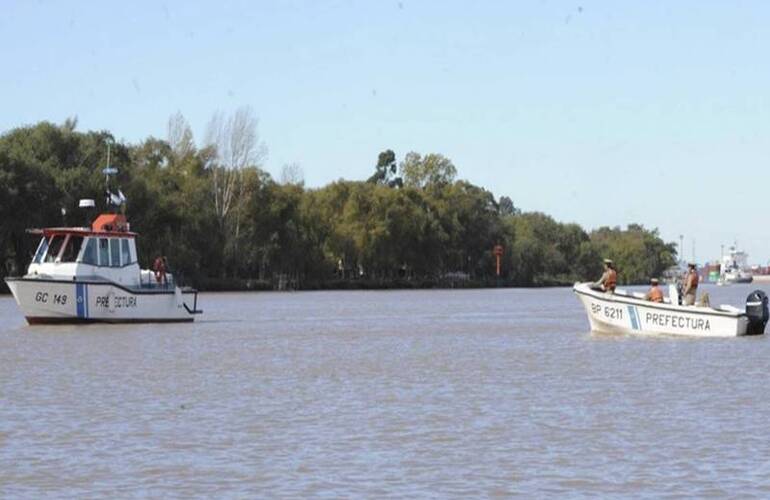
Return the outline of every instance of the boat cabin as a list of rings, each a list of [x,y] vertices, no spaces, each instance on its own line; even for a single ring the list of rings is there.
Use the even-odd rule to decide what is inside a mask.
[[[117,282],[129,286],[141,286],[140,272],[136,248],[136,233],[129,232],[129,226],[124,216],[119,214],[102,214],[95,220],[90,228],[48,228],[31,232],[43,235],[28,270],[28,274],[55,279],[73,279],[77,278],[104,279]]]

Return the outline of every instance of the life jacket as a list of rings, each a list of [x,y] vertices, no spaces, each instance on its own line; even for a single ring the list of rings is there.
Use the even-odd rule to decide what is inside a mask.
[[[697,289],[699,282],[699,278],[697,273],[695,272],[690,272],[692,273],[688,273],[687,280],[687,282],[689,286],[691,291],[695,291]]]
[[[663,303],[664,299],[663,293],[658,286],[653,286],[649,291],[649,300],[653,302]]]
[[[604,284],[605,289],[610,291],[614,291],[616,287],[617,279],[617,274],[615,270],[610,267],[607,272],[607,278]]]

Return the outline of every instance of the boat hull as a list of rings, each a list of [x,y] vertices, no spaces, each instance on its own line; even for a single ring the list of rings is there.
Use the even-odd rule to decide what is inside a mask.
[[[749,321],[745,313],[720,311],[713,308],[652,303],[631,296],[605,293],[592,290],[585,284],[578,284],[573,288],[585,309],[593,332],[608,333],[691,336],[698,337],[730,337],[746,335]]]
[[[156,289],[140,290],[127,288],[115,283],[88,281],[68,281],[48,279],[22,278],[7,278],[6,282],[24,316],[29,324],[90,323],[94,322],[113,323],[182,322],[194,321],[197,291],[176,289]]]
[[[725,283],[734,284],[749,284],[753,282],[753,276],[742,276],[744,277],[726,278],[724,280]]]

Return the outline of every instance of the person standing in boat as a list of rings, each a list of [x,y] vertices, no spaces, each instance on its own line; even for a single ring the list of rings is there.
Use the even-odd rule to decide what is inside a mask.
[[[649,290],[645,295],[644,300],[650,301],[658,303],[663,303],[664,299],[663,293],[659,287],[659,280],[656,278],[652,278],[650,282],[651,286]]]
[[[592,289],[599,290],[610,293],[614,293],[617,281],[617,273],[613,261],[609,259],[604,259],[604,272],[601,277],[596,283],[592,284]]]
[[[167,283],[166,271],[166,267],[163,256],[159,256],[154,260],[153,268],[158,286],[162,284],[165,286]]]
[[[696,264],[691,262],[692,263],[688,263],[688,271],[685,276],[683,291],[683,305],[694,305],[696,300],[697,289],[699,281],[698,275],[696,269]]]

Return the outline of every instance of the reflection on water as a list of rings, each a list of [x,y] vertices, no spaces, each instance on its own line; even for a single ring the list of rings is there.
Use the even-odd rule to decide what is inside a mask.
[[[559,495],[576,492],[593,495],[730,495],[740,492],[764,498],[770,494],[770,389],[767,338],[712,339],[646,338],[590,335],[582,307],[569,289],[513,290],[207,294],[200,298],[205,315],[193,325],[70,326],[26,327],[11,298],[0,300],[0,496],[221,496],[450,496]],[[741,304],[753,286],[709,287],[712,303]]]

